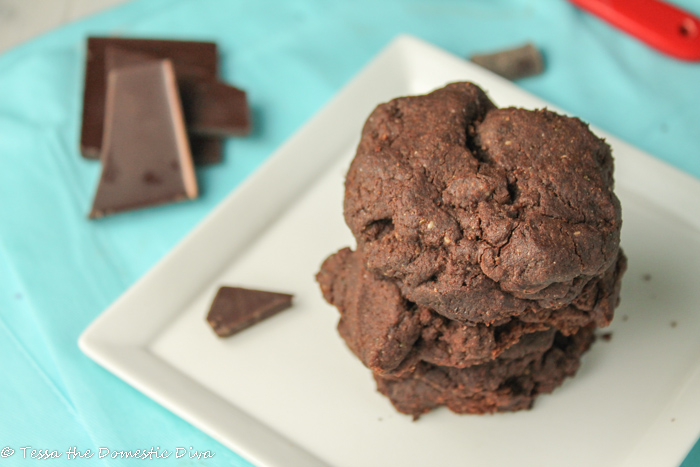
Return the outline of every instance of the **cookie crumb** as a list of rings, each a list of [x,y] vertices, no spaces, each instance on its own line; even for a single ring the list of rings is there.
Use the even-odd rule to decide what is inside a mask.
[[[628,317],[627,315],[623,315],[621,318],[623,322],[627,322],[628,321]]]
[[[642,277],[643,281],[647,282],[651,280],[652,278],[651,274],[647,273],[646,273],[642,275]]]
[[[675,321],[671,321],[670,324],[671,328],[676,328],[677,326],[677,322]]]
[[[603,341],[608,342],[610,342],[612,338],[612,332],[608,332],[600,335],[600,337]]]

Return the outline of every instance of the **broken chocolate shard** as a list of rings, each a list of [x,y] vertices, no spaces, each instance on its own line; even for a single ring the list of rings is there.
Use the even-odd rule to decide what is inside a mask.
[[[90,37],[87,42],[87,50],[81,136],[81,152],[84,157],[96,159],[100,157],[103,134],[103,124],[105,113],[105,103],[107,84],[107,75],[105,71],[107,48],[113,47],[134,52],[138,52],[152,56],[158,59],[171,59],[178,77],[192,76],[215,79],[218,72],[217,45],[212,42],[178,41],[166,40],[133,39],[98,37]]]
[[[510,80],[515,80],[540,74],[544,69],[544,60],[539,50],[530,42],[525,45],[515,48],[487,54],[475,54],[470,57],[470,61],[483,67]]]
[[[238,88],[213,80],[198,79],[183,83],[180,88],[187,121],[190,131],[203,135],[228,136],[241,136],[250,133],[250,119],[246,93]]]
[[[222,161],[223,145],[221,139],[216,136],[198,135],[190,132],[189,139],[193,162],[197,165],[205,165],[218,163]],[[108,46],[105,51],[105,71],[108,75],[112,71],[132,66],[160,60],[155,55],[113,46]],[[193,73],[190,68],[190,73],[176,77],[186,121],[188,120],[187,109],[193,106],[186,100],[195,96],[190,92],[182,92],[183,89],[191,89],[201,77],[199,73]]]
[[[224,286],[219,289],[213,301],[207,316],[208,323],[219,337],[228,337],[290,307],[293,296],[288,294],[235,287]]]
[[[112,71],[109,76],[105,117],[105,129],[102,173],[90,214],[90,219],[122,211],[196,197],[198,192],[173,66],[168,59],[128,67]]]

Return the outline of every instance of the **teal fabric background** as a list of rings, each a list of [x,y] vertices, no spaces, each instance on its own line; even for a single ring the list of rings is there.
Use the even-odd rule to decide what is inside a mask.
[[[7,445],[16,449],[13,458],[0,458],[0,465],[34,465],[31,461],[18,462],[22,446],[63,451],[75,445],[79,450],[189,447],[216,452],[216,457],[204,465],[246,466],[250,464],[104,370],[83,355],[76,344],[79,335],[93,319],[152,266],[396,35],[408,32],[461,56],[517,45],[530,39],[545,52],[547,73],[518,82],[524,88],[693,175],[700,177],[700,65],[668,59],[561,0],[140,0],[62,28],[0,55],[0,449]],[[202,196],[196,201],[124,214],[94,222],[85,219],[100,171],[99,163],[82,159],[77,152],[81,103],[85,37],[114,34],[123,36],[213,40],[220,45],[223,79],[247,90],[254,113],[255,133],[249,137],[228,140],[224,164],[198,170]],[[700,466],[700,442],[683,462],[683,467]],[[700,16],[700,0],[675,0],[680,5]],[[65,456],[49,465],[80,465],[80,461],[68,462]],[[174,458],[156,465],[177,464]]]

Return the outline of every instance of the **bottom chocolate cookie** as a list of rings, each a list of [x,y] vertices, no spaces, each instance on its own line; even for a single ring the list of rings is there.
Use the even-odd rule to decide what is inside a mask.
[[[444,367],[422,362],[409,376],[397,377],[374,374],[378,391],[388,397],[399,412],[412,415],[416,418],[440,406],[445,406],[455,413],[466,414],[479,414],[529,409],[537,395],[551,392],[568,377],[573,376],[579,368],[581,355],[589,348],[594,338],[594,328],[591,324],[569,337],[557,332],[553,345],[545,351],[536,352],[517,358],[499,358],[485,364],[475,365],[465,368]]]

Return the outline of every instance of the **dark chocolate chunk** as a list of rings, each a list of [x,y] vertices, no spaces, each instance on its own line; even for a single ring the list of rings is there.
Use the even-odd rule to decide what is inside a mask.
[[[250,121],[248,104],[245,92],[235,87],[213,80],[198,79],[182,84],[180,88],[188,126],[191,132],[204,135],[223,136],[241,136],[250,133]]]
[[[97,159],[101,154],[107,80],[105,71],[106,51],[108,47],[116,47],[126,50],[143,53],[159,59],[171,58],[178,77],[200,77],[214,80],[218,72],[217,44],[210,42],[201,42],[93,37],[88,38],[81,136],[81,152],[84,157]]]
[[[112,71],[109,76],[105,117],[105,130],[102,174],[89,217],[95,218],[116,212],[196,197],[198,190],[173,68],[169,59],[132,66]]]
[[[207,321],[219,337],[228,337],[290,307],[293,296],[288,294],[224,286],[219,289],[213,301],[207,316]]]
[[[544,61],[542,56],[538,49],[531,43],[528,43],[523,46],[488,54],[475,54],[470,57],[471,61],[497,74],[511,80],[515,80],[540,74],[544,71]]]
[[[218,163],[222,160],[222,141],[217,136],[199,135],[190,133],[189,138],[193,161],[197,165],[204,165]],[[113,70],[159,60],[156,56],[151,54],[110,46],[105,50],[105,70],[107,74]],[[182,89],[190,89],[194,87],[200,78],[194,75],[177,76],[178,86],[186,121],[190,121],[186,110],[193,107],[193,103],[188,102],[188,98],[198,98],[191,92],[182,93]]]

